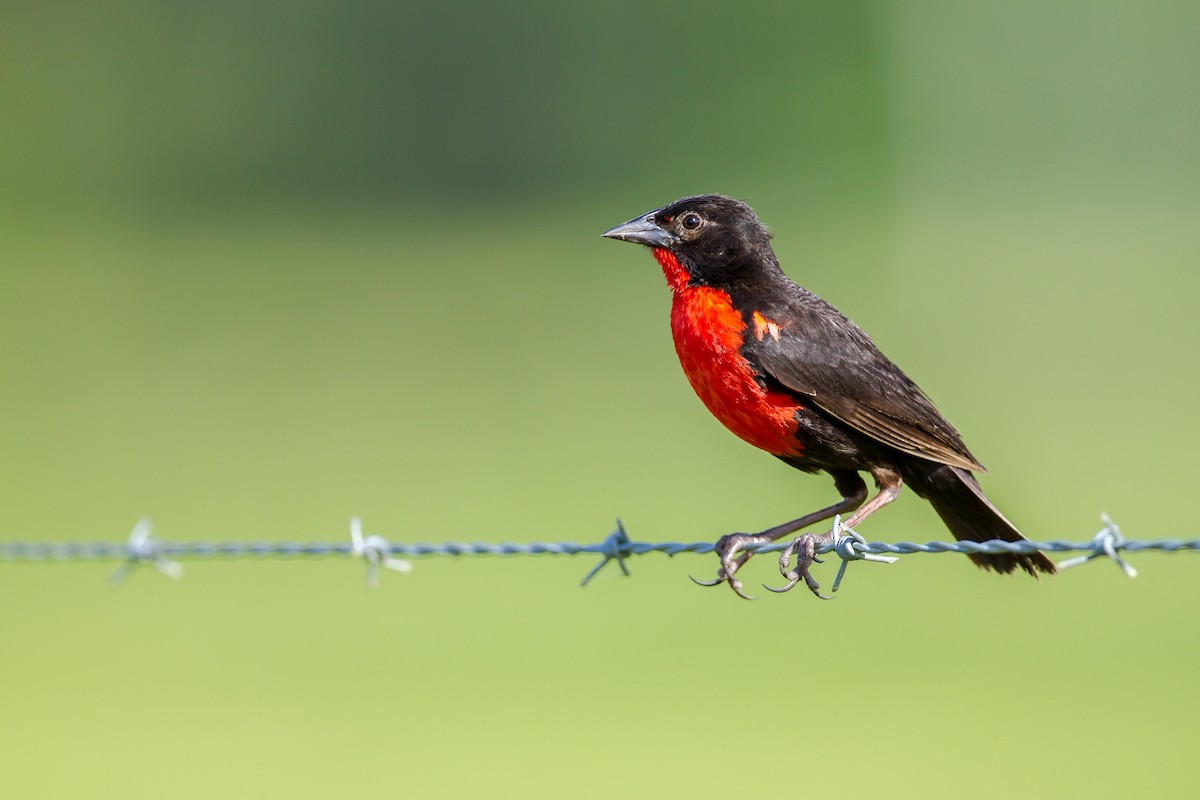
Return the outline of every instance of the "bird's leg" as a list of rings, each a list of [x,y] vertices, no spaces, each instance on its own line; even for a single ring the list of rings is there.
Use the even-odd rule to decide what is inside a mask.
[[[752,556],[745,548],[773,542],[800,529],[858,508],[866,497],[866,486],[861,477],[855,471],[838,471],[833,473],[835,484],[843,499],[839,502],[828,507],[755,534],[735,533],[723,536],[715,543],[714,550],[721,560],[716,579],[709,581],[692,580],[701,585],[714,586],[727,581],[732,590],[744,599],[754,599],[742,592],[742,583],[735,577],[737,572]]]
[[[832,542],[837,534],[835,529],[818,535],[805,534],[797,538],[782,551],[779,558],[780,570],[789,583],[778,589],[767,588],[778,593],[786,592],[803,580],[810,591],[819,598],[830,599],[819,592],[819,585],[808,570],[813,562],[820,563],[815,554],[818,545]],[[879,490],[875,496],[859,507],[846,519],[841,522],[840,528],[853,528],[879,509],[893,501],[898,495],[902,485],[901,477],[897,472],[884,468],[874,468],[872,472]],[[789,570],[790,559],[794,554],[797,559],[796,568]]]

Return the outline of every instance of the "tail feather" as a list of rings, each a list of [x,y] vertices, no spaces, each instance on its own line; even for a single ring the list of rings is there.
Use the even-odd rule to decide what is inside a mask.
[[[904,479],[917,494],[927,499],[957,540],[982,542],[997,539],[1013,542],[1026,540],[1024,536],[984,495],[973,475],[960,468],[929,462],[910,462],[904,470]],[[1019,567],[1035,577],[1039,573],[1053,574],[1057,571],[1054,563],[1040,551],[1028,554],[970,554],[969,558],[980,567],[1010,574]]]

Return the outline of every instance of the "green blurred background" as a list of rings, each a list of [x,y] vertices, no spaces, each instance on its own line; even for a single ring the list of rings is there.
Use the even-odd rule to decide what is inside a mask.
[[[785,269],[857,320],[937,401],[988,466],[987,492],[1032,537],[1089,539],[1108,510],[1131,538],[1191,537],[1200,277],[1200,5],[1184,2],[573,4],[542,2],[63,2],[0,7],[0,539],[121,539],[146,514],[164,539],[344,539],[351,514],[392,540],[600,540],[620,513],[635,539],[695,541],[770,525],[831,500],[831,481],[797,474],[723,432],[686,387],[667,332],[668,290],[645,252],[598,238],[601,230],[685,194],[715,190],[747,199],[772,227]],[[106,564],[0,565],[0,786],[9,797],[647,796],[1190,796],[1199,647],[1196,557],[1140,554],[1136,582],[1102,562],[1040,582],[980,574],[961,556],[910,556],[895,566],[853,565],[836,602],[821,604],[799,591],[750,604],[686,579],[714,573],[712,558],[647,556],[577,588],[592,559],[429,559],[365,592],[361,565],[345,561],[193,562],[179,584],[149,572],[110,592]],[[947,538],[931,511],[909,494],[862,529],[873,540]],[[769,558],[749,564],[747,586],[780,581]]]

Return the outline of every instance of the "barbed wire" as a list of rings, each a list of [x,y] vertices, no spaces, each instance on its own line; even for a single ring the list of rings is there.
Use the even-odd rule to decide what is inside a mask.
[[[150,519],[141,519],[124,542],[0,542],[0,562],[59,562],[121,560],[109,581],[120,585],[138,566],[149,566],[174,579],[182,578],[183,568],[177,559],[238,559],[352,557],[366,562],[368,588],[376,587],[380,568],[404,573],[412,569],[410,558],[449,556],[485,556],[600,555],[603,559],[587,573],[580,585],[585,585],[612,560],[627,577],[630,573],[625,559],[654,552],[673,556],[685,553],[706,554],[715,551],[714,542],[647,542],[631,540],[619,519],[615,530],[600,542],[585,544],[570,542],[491,543],[479,542],[404,543],[363,533],[361,519],[351,519],[349,541],[333,542],[205,541],[187,542],[166,542],[153,537]],[[836,591],[850,561],[861,560],[892,563],[895,555],[944,553],[975,554],[1028,554],[1034,552],[1082,552],[1086,554],[1059,562],[1059,568],[1070,568],[1101,557],[1111,560],[1131,579],[1138,573],[1120,554],[1140,551],[1200,552],[1200,539],[1127,540],[1107,515],[1100,516],[1104,527],[1087,543],[1062,540],[1009,542],[1000,540],[984,542],[870,542],[835,519],[833,541],[817,547],[817,554],[835,553],[842,561],[832,587]],[[754,553],[778,552],[787,546],[779,542],[746,548]]]

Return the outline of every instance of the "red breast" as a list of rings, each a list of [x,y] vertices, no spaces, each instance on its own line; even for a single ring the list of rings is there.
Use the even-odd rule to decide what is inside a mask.
[[[795,413],[804,407],[790,394],[767,390],[758,378],[753,367],[740,353],[748,325],[725,291],[709,287],[689,285],[689,275],[668,250],[653,248],[653,254],[662,267],[673,294],[671,329],[681,365],[694,390],[710,411],[732,432],[749,443],[777,456],[800,456],[804,448],[795,436],[797,427]],[[778,335],[778,326],[755,311],[751,335]]]

